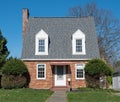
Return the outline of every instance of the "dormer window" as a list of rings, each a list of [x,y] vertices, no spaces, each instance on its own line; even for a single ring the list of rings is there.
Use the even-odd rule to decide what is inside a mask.
[[[40,48],[38,48],[39,52],[45,52],[45,39],[39,39],[39,43],[38,47]]]
[[[85,35],[82,31],[78,29],[72,36],[72,51],[73,55],[82,55],[86,54],[85,51]]]
[[[76,52],[82,52],[82,39],[76,39]]]
[[[42,30],[37,33],[35,38],[36,42],[35,45],[36,43],[35,48],[35,55],[48,55],[48,34]]]

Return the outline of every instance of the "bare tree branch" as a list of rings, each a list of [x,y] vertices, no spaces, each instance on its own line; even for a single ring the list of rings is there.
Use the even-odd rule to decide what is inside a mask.
[[[97,6],[95,2],[91,2],[93,3],[87,3],[84,7],[80,6],[73,7],[69,9],[69,16],[78,17],[89,16],[93,16],[95,21],[96,32],[98,36],[98,43],[100,51],[101,56],[104,56],[109,62],[113,61],[112,62],[116,59],[119,59],[120,57],[120,45],[119,47],[120,43],[120,21],[118,19],[114,18],[114,17],[111,12],[111,11],[105,9],[99,8]]]

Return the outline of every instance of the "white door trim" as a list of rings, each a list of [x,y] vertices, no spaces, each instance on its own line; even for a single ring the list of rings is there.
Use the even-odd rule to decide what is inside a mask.
[[[63,70],[63,80],[58,80],[57,77],[58,77],[57,72],[57,67],[59,66],[55,66],[55,71],[54,84],[56,86],[66,86],[66,66],[59,65],[62,66]]]

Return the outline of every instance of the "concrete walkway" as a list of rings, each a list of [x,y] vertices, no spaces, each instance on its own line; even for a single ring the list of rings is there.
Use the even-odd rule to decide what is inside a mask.
[[[66,93],[66,91],[55,91],[52,96],[48,98],[46,102],[67,102]]]

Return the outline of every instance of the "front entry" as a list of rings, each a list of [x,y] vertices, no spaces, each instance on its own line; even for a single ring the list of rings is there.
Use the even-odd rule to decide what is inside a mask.
[[[60,66],[55,66],[55,86],[66,86],[66,70],[65,66],[58,65]]]

